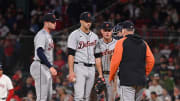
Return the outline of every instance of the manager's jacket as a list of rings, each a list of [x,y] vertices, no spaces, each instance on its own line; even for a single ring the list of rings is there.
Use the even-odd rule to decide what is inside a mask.
[[[154,61],[154,57],[147,43],[139,36],[132,34],[134,35],[127,35],[118,41],[115,46],[114,53],[111,60],[110,68],[110,72],[109,81],[112,81],[119,67],[119,73],[118,73],[120,81],[120,85],[127,86],[144,86],[146,81],[146,76],[148,76],[152,69],[154,65],[155,59]]]

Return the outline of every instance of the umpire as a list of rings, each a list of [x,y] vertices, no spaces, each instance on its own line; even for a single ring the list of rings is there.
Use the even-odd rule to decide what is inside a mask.
[[[123,38],[117,41],[114,52],[114,54],[113,54],[110,66],[110,73],[109,80],[110,82],[113,80],[116,73],[119,68],[119,73],[118,73],[120,81],[120,101],[140,101],[146,81],[146,76],[148,76],[152,69],[154,65],[155,59],[154,61],[154,57],[148,45],[140,36],[136,35],[134,35],[135,27],[134,29],[134,24],[130,21],[127,21],[123,22],[123,30],[122,28]]]

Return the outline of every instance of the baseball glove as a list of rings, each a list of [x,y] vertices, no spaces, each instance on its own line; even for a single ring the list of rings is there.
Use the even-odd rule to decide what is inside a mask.
[[[104,90],[106,86],[105,79],[103,78],[97,78],[97,80],[95,84],[95,90],[97,94],[99,94]]]

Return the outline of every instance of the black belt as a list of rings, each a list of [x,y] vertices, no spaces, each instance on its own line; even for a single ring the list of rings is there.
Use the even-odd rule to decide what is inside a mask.
[[[103,74],[109,74],[109,71],[103,71]]]
[[[81,63],[85,66],[90,67],[94,66],[96,64],[91,64],[80,62],[74,62],[74,64],[77,64]]]
[[[0,98],[2,100],[6,100],[6,98]]]

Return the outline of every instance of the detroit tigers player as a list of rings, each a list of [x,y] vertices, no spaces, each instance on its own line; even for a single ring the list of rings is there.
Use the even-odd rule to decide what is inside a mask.
[[[117,41],[118,40],[113,39],[112,36],[112,23],[108,22],[104,22],[102,26],[100,31],[103,37],[102,40],[101,38],[99,42],[100,46],[101,47],[99,47],[102,54],[101,60],[102,62],[103,71],[103,75],[105,79],[106,83],[106,101],[114,101],[115,94],[114,93],[113,85],[112,85],[108,82],[110,67],[110,63],[111,59],[114,49],[115,45]]]
[[[72,32],[68,38],[68,57],[69,75],[69,80],[72,81],[73,81],[74,78],[76,78],[76,81],[74,83],[74,100],[77,101],[89,101],[89,97],[94,83],[95,73],[95,64],[99,73],[99,77],[102,77],[101,62],[100,55],[100,51],[98,54],[98,51],[95,52],[98,40],[98,36],[90,30],[90,29],[92,22],[92,18],[90,13],[88,12],[83,12],[82,14],[81,12],[80,19],[81,27]]]
[[[0,101],[10,101],[10,99],[13,94],[13,86],[11,80],[7,75],[3,74],[3,69],[1,64],[0,67]]]
[[[34,39],[35,54],[33,63],[32,63],[30,68],[30,72],[32,76],[35,81],[35,85],[37,98],[36,101],[47,101],[51,100],[52,92],[52,78],[51,74],[54,75],[58,74],[57,73],[54,67],[52,66],[53,62],[53,50],[54,46],[52,38],[50,34],[50,31],[54,29],[55,29],[56,23],[55,15],[51,13],[47,13],[43,18],[44,24],[43,29],[40,30],[36,35]]]

